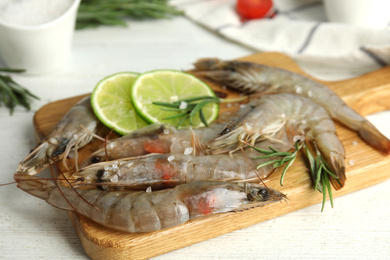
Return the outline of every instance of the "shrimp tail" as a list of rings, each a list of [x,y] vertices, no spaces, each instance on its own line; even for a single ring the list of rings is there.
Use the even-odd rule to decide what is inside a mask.
[[[348,127],[357,132],[361,139],[371,146],[386,154],[390,154],[390,140],[385,136],[373,125],[359,114],[353,110],[346,106],[342,106],[333,116],[339,121]]]
[[[218,66],[221,61],[219,59],[213,58],[200,58],[202,59],[198,59],[194,64],[195,69],[199,71],[210,70],[211,70],[221,67],[219,66]]]
[[[338,178],[331,177],[330,180],[332,184],[333,187],[337,190],[338,190],[344,187],[346,180],[344,158],[342,155],[335,153],[331,152],[330,157],[330,161],[331,167],[334,173],[337,177]]]
[[[364,121],[361,125],[360,129],[358,131],[359,136],[370,145],[387,154],[390,154],[390,140],[378,131],[372,124],[367,121]]]

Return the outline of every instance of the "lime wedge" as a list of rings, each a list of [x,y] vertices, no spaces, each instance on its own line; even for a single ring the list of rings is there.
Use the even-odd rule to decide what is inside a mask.
[[[172,118],[180,114],[186,113],[186,103],[180,104],[180,111],[169,111],[173,109],[164,108],[152,102],[167,103],[176,102],[185,99],[207,96],[215,97],[213,90],[207,84],[190,74],[181,71],[169,70],[154,70],[140,75],[135,81],[132,88],[131,93],[133,105],[139,116],[149,123],[154,123],[159,122],[164,123],[168,123],[174,126],[180,125],[181,128],[192,126],[193,128],[205,126],[198,113],[194,114],[191,121],[189,120],[182,121],[182,117]],[[219,111],[219,105],[215,103],[210,102],[202,108],[203,117],[207,124],[211,122],[217,118]]]
[[[121,72],[106,77],[99,82],[94,89],[91,96],[91,104],[96,115],[102,123],[119,134],[123,135],[139,128],[145,127],[148,124],[138,116],[133,107],[130,94],[133,83],[139,74],[132,72]]]

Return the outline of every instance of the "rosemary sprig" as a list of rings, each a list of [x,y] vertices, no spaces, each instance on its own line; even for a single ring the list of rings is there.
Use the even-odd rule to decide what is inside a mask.
[[[138,19],[151,18],[155,19],[168,18],[174,15],[183,15],[182,11],[178,10],[174,7],[169,5],[167,0],[82,0],[78,10],[76,25],[76,29],[80,29],[101,26],[99,25],[120,26],[126,26],[126,18],[133,18]]]
[[[277,157],[276,159],[272,159],[261,164],[257,166],[257,170],[258,169],[267,165],[272,164],[273,164],[273,168],[276,168],[281,166],[286,163],[287,163],[284,169],[283,170],[280,181],[280,185],[283,186],[283,182],[286,172],[291,165],[292,165],[296,158],[299,150],[302,148],[303,144],[304,143],[299,140],[298,139],[295,143],[295,151],[291,152],[280,152],[276,150],[271,147],[269,147],[270,150],[261,149],[257,147],[251,146],[250,147],[261,153],[265,154],[265,156],[255,157],[252,159],[263,159],[268,158]]]
[[[193,125],[193,119],[196,114],[199,114],[199,117],[202,122],[207,128],[208,124],[204,116],[203,109],[207,104],[214,103],[219,103],[222,101],[218,97],[212,96],[201,96],[197,97],[179,100],[171,103],[165,102],[155,102],[151,103],[162,107],[161,110],[168,111],[176,112],[175,115],[164,118],[166,120],[178,118],[181,118],[177,126],[178,128],[184,121],[189,120],[190,124]]]
[[[39,99],[39,98],[23,87],[14,81],[10,76],[6,75],[0,75],[0,106],[4,105],[10,110],[10,114],[12,115],[15,107],[18,105],[25,107],[28,110],[30,110],[30,104],[32,101],[32,99]],[[18,69],[0,69],[0,72],[10,72],[19,73],[25,71]]]
[[[315,157],[310,153],[306,145],[299,140],[295,142],[295,150],[292,152],[281,152],[269,147],[269,150],[261,149],[250,145],[250,147],[261,153],[265,154],[264,156],[254,157],[254,159],[275,158],[261,164],[257,166],[257,170],[258,169],[267,165],[272,164],[274,168],[280,167],[284,164],[286,164],[283,170],[280,181],[280,185],[283,186],[283,182],[287,169],[292,165],[296,158],[299,150],[303,147],[305,147],[305,153],[308,160],[309,161],[310,173],[314,183],[314,189],[317,190],[323,194],[323,198],[321,211],[323,211],[326,200],[326,194],[328,193],[329,198],[332,208],[333,206],[333,198],[331,186],[329,176],[330,176],[336,179],[339,178],[331,171],[329,166],[321,155],[319,154]]]
[[[323,199],[321,211],[323,211],[326,199],[326,193],[328,193],[330,202],[332,207],[334,206],[333,201],[333,197],[330,183],[329,176],[333,177],[335,180],[339,178],[331,171],[329,166],[321,155],[322,154],[318,154],[316,159],[312,154],[305,145],[305,153],[308,160],[309,161],[310,171],[314,184],[314,189],[320,191],[323,195]]]

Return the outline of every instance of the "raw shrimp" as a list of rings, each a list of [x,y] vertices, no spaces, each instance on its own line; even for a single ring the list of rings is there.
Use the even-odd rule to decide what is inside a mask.
[[[174,188],[157,191],[108,191],[77,189],[77,193],[69,186],[58,188],[53,181],[39,179],[34,176],[16,174],[15,179],[18,183],[18,187],[30,194],[37,197],[58,208],[66,210],[75,210],[79,213],[104,226],[113,229],[126,232],[150,232],[179,225],[193,219],[213,214],[234,211],[239,211],[265,205],[269,203],[283,200],[287,197],[279,192],[256,184],[219,182],[194,182],[187,184],[179,185]]]
[[[84,146],[90,142],[92,138],[92,134],[96,132],[98,125],[98,120],[94,114],[90,102],[90,97],[86,97],[75,105],[60,121],[51,132],[36,148],[32,150],[28,156],[17,166],[17,173],[26,173],[30,175],[34,175],[48,166],[51,160],[58,160],[65,159],[71,151],[73,149],[78,149]]]
[[[134,189],[144,188],[150,186],[156,189],[175,186],[179,184],[199,180],[241,180],[245,181],[262,179],[267,177],[274,169],[271,164],[256,170],[256,166],[268,160],[272,160],[274,158],[260,159],[253,159],[258,153],[252,149],[248,149],[243,152],[236,153],[232,155],[202,155],[196,156],[185,154],[153,154],[132,158],[104,162],[91,165],[73,173],[72,177],[76,179],[76,185],[92,185],[97,186],[103,189],[110,189],[120,187],[124,187]],[[260,143],[262,148],[272,147],[284,152],[290,150],[293,146],[292,142],[288,140],[284,130],[282,130],[274,136],[279,140],[266,140]]]
[[[196,74],[210,79],[216,82],[247,94],[256,93],[291,93],[300,95],[309,98],[326,109],[334,119],[357,132],[362,139],[372,146],[385,153],[390,153],[390,140],[382,134],[368,121],[362,116],[346,105],[341,98],[327,87],[309,78],[281,69],[258,64],[254,63],[238,61],[221,61],[217,59],[201,59],[194,64]]]
[[[93,153],[83,162],[81,166],[84,167],[92,164],[109,160],[114,160],[129,157],[139,156],[151,153],[182,153],[195,154],[197,149],[200,149],[199,144],[208,141],[219,134],[223,130],[223,125],[210,124],[210,127],[197,129],[179,129],[167,124],[153,124],[140,129],[136,130],[131,133],[119,138],[109,140],[106,146],[99,149]]]
[[[262,139],[270,139],[283,128],[285,128],[286,133],[294,142],[298,140],[305,141],[312,150],[319,152],[326,161],[335,175],[339,178],[337,182],[331,181],[336,189],[343,187],[346,179],[345,174],[345,163],[344,165],[345,152],[344,148],[336,133],[336,128],[331,118],[325,109],[305,97],[291,94],[274,94],[262,96],[257,102],[257,105],[240,123],[236,128],[208,143],[208,149],[211,154],[221,154],[229,151],[231,152],[248,145],[248,143],[253,144]]]

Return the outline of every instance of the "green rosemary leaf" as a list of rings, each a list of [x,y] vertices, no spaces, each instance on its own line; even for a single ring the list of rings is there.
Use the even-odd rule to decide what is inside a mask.
[[[325,184],[327,188],[329,199],[330,202],[331,204],[332,209],[334,205],[333,204],[333,196],[331,186],[328,175],[325,174],[324,176]]]
[[[152,102],[152,104],[164,107],[177,108],[178,108],[178,106],[177,102],[170,103],[162,102]]]
[[[276,162],[279,162],[279,159],[273,159],[275,160],[271,160],[260,164],[255,168],[257,169],[261,168],[267,165],[272,164]]]
[[[279,151],[273,152],[265,150],[260,149],[258,151],[261,152],[262,151],[259,151],[260,150],[267,152],[267,155],[258,157],[254,157],[254,159],[261,159],[273,157],[287,157],[291,155],[291,153],[287,152],[277,152]]]
[[[326,183],[325,178],[322,178],[322,182],[323,192],[322,191],[323,195],[323,198],[322,203],[321,212],[323,212],[326,200],[326,191],[327,187]]]
[[[210,103],[210,101],[209,100],[205,100],[207,101],[203,101],[198,103],[197,104],[190,113],[189,115],[190,117],[189,116],[190,122],[190,124],[193,125],[192,120],[194,116],[200,112],[202,108],[206,106],[206,105]]]
[[[292,165],[295,160],[296,157],[293,158],[288,162],[286,166],[283,170],[280,180],[280,185],[283,186],[283,182],[287,169]]]
[[[76,25],[76,29],[92,28],[103,25],[114,26],[127,26],[126,18],[141,19],[165,19],[177,15],[182,15],[183,12],[168,4],[168,0],[82,0],[78,10]]]
[[[270,146],[269,149],[271,150],[267,150],[259,148],[255,146],[250,146],[249,144],[249,147],[261,153],[268,155],[270,155],[274,153],[274,151]],[[255,157],[255,159],[262,159],[260,158],[264,156],[262,156],[260,157]]]
[[[317,169],[315,173],[315,183],[314,187],[315,191],[316,189],[320,191],[321,192],[323,191],[323,187],[324,186],[320,185],[321,176],[322,172],[322,166],[316,166],[315,170],[316,169]]]
[[[4,68],[0,68],[0,71],[3,72],[11,72],[16,73],[25,72],[25,70],[23,69],[12,69]]]
[[[14,81],[10,76],[6,75],[0,75],[0,107],[3,103],[9,110],[11,115],[12,115],[16,106],[22,106],[29,110],[30,110],[30,104],[33,99],[39,99],[39,98],[23,87]],[[24,70],[18,69],[0,69],[0,71],[7,72],[13,72],[15,73],[24,72]]]
[[[187,108],[185,109],[171,108],[167,108],[163,107],[159,109],[163,110],[161,111],[175,112],[179,112],[190,111],[192,110]]]
[[[204,116],[203,111],[201,108],[199,111],[199,117],[202,123],[207,127],[208,127],[208,124]]]
[[[207,100],[211,102],[215,102],[219,103],[220,101],[221,100],[217,97],[209,96],[202,96],[198,97],[195,97],[186,99],[182,99],[181,102],[185,102],[189,103],[203,100]]]
[[[315,159],[313,155],[309,152],[307,146],[305,146],[305,153],[308,160],[309,161],[310,171],[312,174],[313,179],[316,179],[314,175],[313,175],[315,172]]]
[[[183,113],[167,117],[164,118],[164,120],[174,119],[175,118],[179,118],[184,116],[189,117],[188,113],[186,112],[184,113]]]
[[[183,117],[179,122],[177,126],[178,129],[184,121],[188,120],[189,116],[185,116],[187,117]]]

